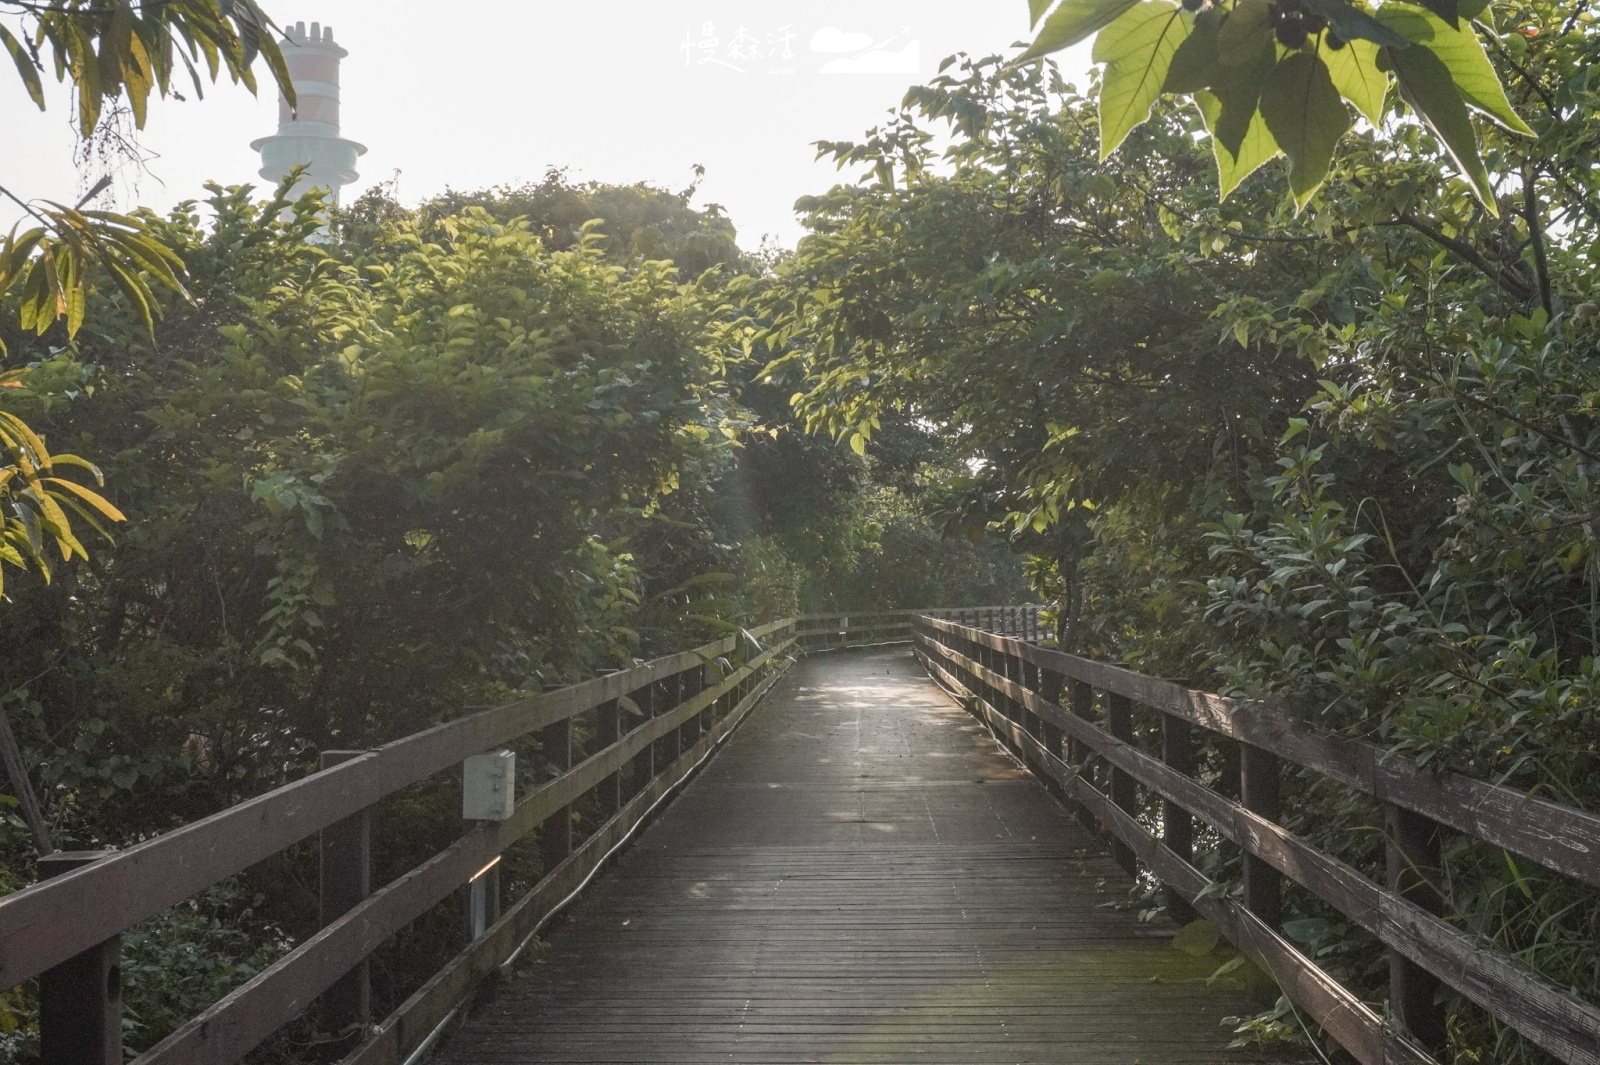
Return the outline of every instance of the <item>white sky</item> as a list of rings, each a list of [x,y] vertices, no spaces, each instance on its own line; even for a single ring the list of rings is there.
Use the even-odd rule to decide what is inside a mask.
[[[264,0],[263,6],[279,23],[321,21],[351,53],[343,68],[343,135],[368,145],[359,181],[345,196],[399,173],[398,195],[410,204],[442,190],[541,180],[548,166],[568,167],[574,178],[626,184],[644,179],[676,190],[689,184],[695,163],[707,167],[698,201],[723,204],[750,250],[767,234],[790,246],[801,233],[791,209],[796,197],[824,190],[839,178],[831,163],[813,161],[815,139],[857,139],[896,105],[909,85],[931,79],[941,58],[960,49],[978,55],[1004,50],[1027,34],[1027,0],[623,0],[580,4],[535,0],[462,0],[454,5],[396,0]],[[263,74],[262,100],[229,83],[210,89],[204,101],[155,103],[141,141],[157,158],[120,201],[164,210],[182,199],[202,197],[204,181],[261,183],[249,142],[276,129],[276,93]],[[0,157],[0,182],[23,196],[71,200],[85,185],[72,161],[71,111],[63,91],[41,115],[9,71],[0,71],[0,145],[27,149]],[[9,228],[18,211],[5,205],[0,220]],[[834,59],[854,72],[821,72]]]

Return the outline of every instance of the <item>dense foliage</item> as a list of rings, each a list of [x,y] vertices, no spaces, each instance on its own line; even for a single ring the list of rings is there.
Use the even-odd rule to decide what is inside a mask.
[[[51,443],[102,457],[108,496],[128,519],[114,547],[59,573],[12,576],[0,618],[0,694],[58,846],[119,845],[186,822],[305,773],[320,750],[380,743],[466,710],[689,646],[808,604],[869,608],[939,597],[941,572],[978,597],[1025,594],[1019,562],[1001,547],[943,542],[909,499],[937,472],[931,437],[910,432],[896,461],[876,462],[794,430],[785,394],[755,383],[744,318],[728,302],[728,281],[764,273],[739,253],[725,217],[691,205],[691,191],[571,184],[555,173],[538,186],[454,195],[408,210],[376,190],[339,215],[325,237],[321,204],[214,187],[209,200],[139,224],[186,262],[188,300],[165,300],[152,335],[140,307],[115,285],[90,279],[87,324],[72,338],[61,325],[38,340],[20,326],[17,304],[0,305],[0,333],[27,368],[5,405]],[[224,885],[131,934],[129,1046],[145,1047],[307,932],[309,853],[291,852],[270,868]],[[378,830],[386,862],[414,860],[459,829],[447,785],[405,798],[402,820]],[[441,919],[399,944],[379,965],[380,1001],[398,1001],[451,949],[453,922]],[[6,887],[30,881],[32,843],[17,820],[0,826]],[[0,1000],[21,1042],[31,1033],[27,998]],[[309,1027],[273,1053],[298,1054],[322,1038]]]
[[[1203,110],[1163,103],[1102,162],[1106,81],[1081,93],[1048,69],[968,59],[908,95],[903,112],[861,141],[822,146],[864,177],[804,202],[811,230],[772,291],[771,377],[801,390],[796,407],[811,427],[861,441],[888,415],[946,426],[973,471],[957,508],[1007,528],[1033,552],[1040,586],[1061,602],[1061,640],[1072,647],[1215,690],[1269,698],[1320,723],[1371,737],[1420,759],[1595,809],[1600,547],[1593,524],[1593,465],[1600,457],[1597,388],[1595,96],[1590,84],[1600,45],[1593,4],[1496,3],[1493,24],[1477,27],[1515,106],[1538,138],[1485,130],[1486,203],[1438,170],[1439,138],[1395,97],[1344,138],[1327,182],[1297,215],[1294,174],[1266,165],[1218,202]],[[1600,898],[1490,848],[1456,843],[1448,856],[1451,906],[1474,932],[1590,997],[1600,992]],[[1374,823],[1375,812],[1306,779],[1294,828],[1361,868],[1381,869],[1381,837],[1331,827]],[[1382,1001],[1376,946],[1305,896],[1288,928],[1340,974]],[[1547,1060],[1471,1006],[1451,1005],[1456,1061]],[[1284,1011],[1245,1024],[1248,1036],[1285,1036],[1293,1020]],[[1228,880],[1231,858],[1217,852],[1211,871]]]

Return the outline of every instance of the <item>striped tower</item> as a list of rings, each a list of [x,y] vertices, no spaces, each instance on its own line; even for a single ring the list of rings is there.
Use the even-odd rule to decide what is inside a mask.
[[[260,177],[277,184],[297,164],[309,167],[295,191],[299,193],[314,186],[328,191],[331,203],[338,204],[340,188],[357,180],[356,159],[367,151],[363,145],[340,136],[340,61],[349,53],[334,42],[332,29],[313,21],[308,34],[304,21],[287,28],[281,47],[297,97],[297,112],[291,112],[288,102],[280,96],[278,133],[252,141],[251,148],[261,153]]]

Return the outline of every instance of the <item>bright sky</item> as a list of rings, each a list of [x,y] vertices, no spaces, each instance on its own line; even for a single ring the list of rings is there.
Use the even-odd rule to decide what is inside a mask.
[[[549,0],[467,0],[453,4],[404,0],[264,0],[263,7],[280,23],[321,21],[352,54],[343,63],[343,135],[368,145],[356,191],[399,174],[398,195],[410,204],[442,190],[541,180],[548,166],[567,167],[574,178],[620,183],[646,180],[676,189],[690,183],[694,164],[706,166],[699,202],[722,203],[739,229],[741,244],[753,250],[767,233],[789,246],[801,234],[791,208],[796,197],[823,190],[839,178],[830,162],[814,162],[813,140],[857,138],[896,105],[909,85],[931,79],[941,58],[960,49],[979,55],[1005,50],[1027,34],[1027,0],[614,0],[608,3],[560,3]],[[156,158],[121,200],[163,210],[181,200],[203,196],[202,182],[256,182],[259,163],[248,142],[276,129],[276,95],[263,73],[263,100],[229,84],[210,89],[205,100],[153,105],[141,142]],[[71,200],[85,184],[74,165],[67,95],[58,91],[47,113],[38,113],[9,72],[0,77],[0,144],[29,149],[0,157],[0,182],[23,196]],[[0,208],[0,219],[8,228],[18,212]]]

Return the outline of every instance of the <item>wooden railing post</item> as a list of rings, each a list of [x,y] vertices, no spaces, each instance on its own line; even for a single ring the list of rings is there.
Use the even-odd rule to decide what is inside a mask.
[[[41,1065],[119,1065],[123,1062],[120,951],[120,935],[114,936],[42,973],[39,979],[39,1013]],[[73,871],[116,852],[96,851],[56,852],[39,858],[40,879],[48,879]]]
[[[1026,691],[1038,694],[1040,679],[1040,670],[1036,665],[1019,655],[1015,660],[1017,665],[1017,681]],[[1042,722],[1040,716],[1027,709],[1026,703],[1022,704],[1024,728],[1027,733],[1036,740],[1042,742]]]
[[[546,875],[570,855],[572,847],[572,808],[565,806],[549,815],[540,828],[540,849],[543,871]],[[540,730],[541,753],[557,776],[572,767],[571,721],[570,717]]]
[[[655,751],[657,742],[645,745],[633,761],[631,776],[624,799],[629,800],[645,788],[655,774]],[[640,713],[639,728],[648,723],[655,715],[655,684],[648,684],[630,694]]]
[[[1441,846],[1441,826],[1427,817],[1386,803],[1386,880],[1388,888],[1431,913],[1443,913]],[[1437,1001],[1440,979],[1394,950],[1389,950],[1389,998],[1391,1015],[1426,1047],[1439,1052],[1446,1044],[1444,1005]]]
[[[1240,801],[1245,808],[1275,823],[1281,818],[1281,766],[1277,756],[1260,748],[1240,743]],[[1243,856],[1243,904],[1275,931],[1281,924],[1282,916],[1281,893],[1281,874],[1265,861],[1247,852]]]
[[[681,692],[681,701],[686,702],[692,700],[704,691],[706,686],[705,665],[702,663],[691,668],[680,675],[682,681]],[[691,749],[700,737],[701,714],[697,713],[688,718],[679,729],[679,753]]]
[[[1081,740],[1069,736],[1067,740],[1068,760],[1084,782],[1094,785],[1094,770],[1090,762],[1089,750]],[[1074,680],[1071,685],[1071,711],[1080,718],[1087,721],[1093,721],[1094,688],[1086,682]],[[1077,803],[1077,819],[1083,828],[1092,833],[1099,832],[1098,823],[1087,807]]]
[[[1195,757],[1192,728],[1186,721],[1164,713],[1161,717],[1162,760],[1170,768],[1191,778],[1195,771]],[[1162,799],[1162,844],[1187,862],[1193,859],[1193,817],[1186,808],[1168,799]],[[1188,900],[1169,887],[1166,891],[1167,908],[1170,917],[1181,924],[1188,924],[1197,916]]]
[[[596,736],[598,747],[603,749],[616,743],[621,737],[621,707],[616,699],[601,704],[596,709]],[[608,818],[620,810],[623,801],[622,774],[621,768],[596,786],[594,793],[600,803],[603,817]]]
[[[370,813],[363,810],[319,832],[319,925],[324,928],[365,900],[371,892]],[[371,1021],[369,961],[365,958],[321,996],[328,1028],[337,1032],[356,1025],[366,1026]],[[319,772],[361,756],[367,752],[352,750],[321,751],[318,764]]]
[[[1132,746],[1134,740],[1131,701],[1125,696],[1112,692],[1107,696],[1107,727],[1112,736]],[[1113,767],[1110,774],[1109,795],[1114,805],[1134,817],[1138,814],[1136,784],[1134,778],[1123,770]],[[1138,864],[1134,852],[1116,836],[1112,838],[1112,856],[1125,871],[1134,876],[1138,874]]]
[[[686,673],[678,672],[664,682],[664,690],[668,692],[668,702],[667,711],[674,710],[689,698],[689,683]],[[685,749],[683,740],[684,730],[681,725],[671,731],[669,748],[670,752],[669,762],[676,762],[682,755]]]
[[[499,919],[501,912],[500,858],[497,857],[467,883],[463,896],[465,926],[468,941],[477,940]]]
[[[1064,682],[1062,676],[1052,670],[1045,670],[1035,667],[1036,685],[1035,689],[1043,700],[1061,707]],[[1047,720],[1040,718],[1040,741],[1050,753],[1058,758],[1063,757],[1062,744],[1063,734],[1061,729]],[[1044,780],[1053,782],[1054,778],[1047,775]]]

